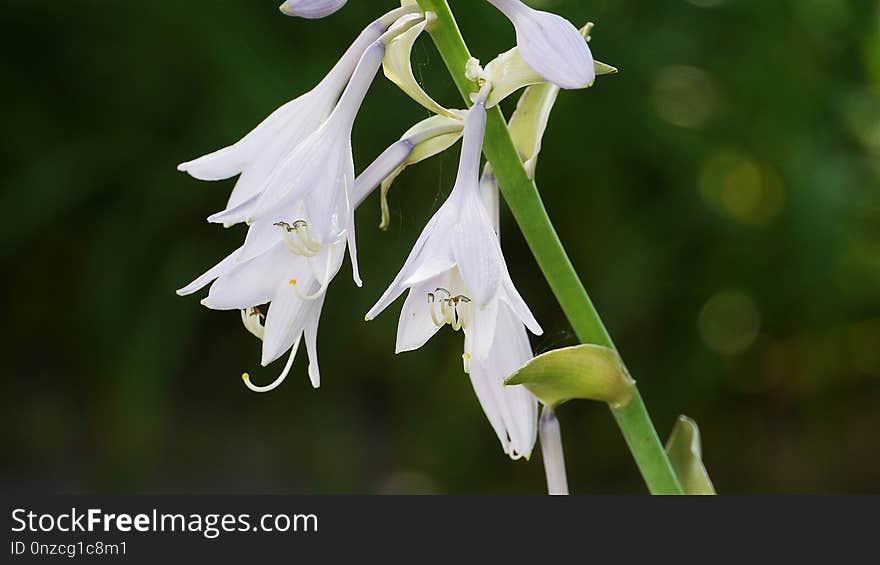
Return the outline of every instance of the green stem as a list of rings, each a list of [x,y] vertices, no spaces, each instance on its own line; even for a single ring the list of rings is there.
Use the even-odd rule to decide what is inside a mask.
[[[574,268],[555,230],[544,206],[536,185],[527,175],[510,135],[505,118],[499,108],[495,107],[489,111],[484,152],[492,166],[505,199],[545,277],[580,341],[616,349],[610,336]],[[651,494],[684,494],[662,446],[639,393],[635,391],[633,400],[625,407],[612,411]],[[470,94],[476,92],[478,85],[465,77],[465,67],[471,55],[446,0],[418,0],[421,9],[435,13],[437,17],[428,30],[466,103],[470,104]]]

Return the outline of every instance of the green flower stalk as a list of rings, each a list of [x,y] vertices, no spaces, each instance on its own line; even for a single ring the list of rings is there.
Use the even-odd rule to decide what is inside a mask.
[[[616,350],[611,338],[574,268],[550,220],[535,183],[528,176],[508,130],[508,126],[499,108],[489,110],[484,152],[491,165],[505,199],[544,275],[580,341]],[[651,494],[684,494],[656,432],[637,388],[633,387],[631,402],[612,411]],[[466,103],[470,103],[471,97],[478,89],[478,84],[468,78],[467,67],[472,57],[446,0],[417,0],[424,12],[433,12],[436,17],[428,27],[428,31]]]

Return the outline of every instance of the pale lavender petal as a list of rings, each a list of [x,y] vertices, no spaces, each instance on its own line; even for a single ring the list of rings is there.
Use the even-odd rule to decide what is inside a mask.
[[[440,284],[441,277],[438,276],[410,289],[401,311],[398,327],[396,343],[396,353],[416,350],[425,344],[440,328],[433,320],[431,314],[431,305],[428,299],[428,293],[434,292]]]
[[[308,19],[319,19],[325,17],[334,13],[340,9],[346,4],[346,0],[286,0],[279,8],[282,13],[289,16],[300,17]]]

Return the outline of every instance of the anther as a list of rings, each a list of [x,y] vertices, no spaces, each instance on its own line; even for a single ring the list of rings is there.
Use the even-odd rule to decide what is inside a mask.
[[[308,221],[300,219],[293,222],[292,224],[284,221],[277,222],[273,225],[282,229],[282,234],[285,245],[289,250],[295,254],[306,257],[314,257],[320,252],[322,245],[311,236]]]
[[[470,315],[470,309],[469,304],[472,300],[464,295],[452,296],[452,293],[447,289],[440,287],[433,292],[428,294],[429,309],[432,321],[438,328],[448,324],[452,327],[454,331],[458,331],[464,327],[469,323]],[[439,314],[435,306],[435,304],[439,309]]]

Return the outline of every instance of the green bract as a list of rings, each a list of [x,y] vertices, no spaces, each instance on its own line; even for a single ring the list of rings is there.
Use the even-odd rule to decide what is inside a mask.
[[[385,76],[395,84],[412,99],[433,113],[453,118],[457,117],[455,113],[445,108],[430,97],[420,86],[413,75],[411,64],[411,53],[415,42],[419,36],[426,28],[432,16],[430,12],[426,16],[425,20],[396,37],[388,44],[383,62],[383,69]]]
[[[685,416],[680,416],[670,436],[665,448],[674,470],[685,493],[689,495],[716,495],[715,490],[707,471],[702,461],[700,433],[696,422]]]
[[[608,403],[615,409],[625,407],[632,399],[635,382],[628,374],[616,352],[609,348],[596,345],[586,344],[552,351],[538,356],[524,366],[505,381],[507,385],[523,385],[544,403],[551,406],[556,406],[566,401],[576,399],[595,400]]]

